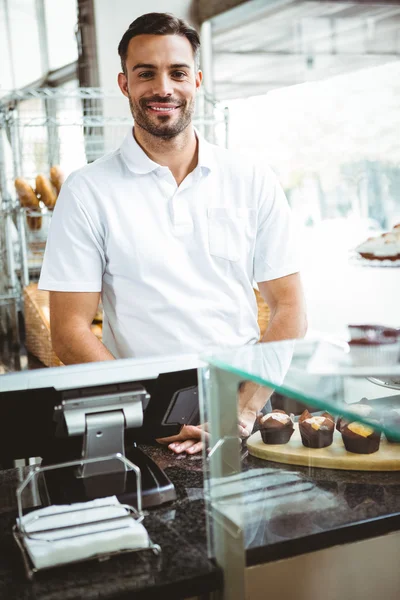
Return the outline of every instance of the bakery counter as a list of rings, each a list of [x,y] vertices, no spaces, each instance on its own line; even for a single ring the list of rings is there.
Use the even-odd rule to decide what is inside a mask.
[[[222,572],[207,558],[202,466],[201,457],[178,457],[162,447],[143,447],[165,470],[174,484],[177,492],[177,499],[174,503],[145,512],[144,524],[153,542],[161,545],[162,553],[158,557],[147,551],[122,555],[101,563],[94,561],[51,569],[36,574],[33,582],[26,581],[21,556],[12,536],[11,529],[17,516],[15,496],[15,491],[29,468],[0,471],[0,597],[9,600],[36,600],[121,599],[134,597],[138,599],[181,598],[206,597],[211,592],[222,588]],[[31,506],[35,507],[35,498],[31,497]]]
[[[177,501],[145,513],[144,523],[153,541],[161,546],[162,554],[158,558],[149,553],[127,554],[102,563],[96,561],[57,568],[37,574],[32,584],[25,579],[20,554],[10,533],[16,516],[15,491],[29,468],[0,471],[0,598],[45,600],[106,599],[128,598],[135,592],[135,598],[191,598],[222,589],[222,571],[208,560],[202,460],[199,456],[177,456],[160,446],[143,446],[144,450],[163,468],[176,487]],[[400,473],[352,472],[281,465],[249,456],[243,446],[242,465],[245,476],[258,476],[260,469],[274,477],[299,482],[305,486],[292,501],[289,494],[278,497],[265,484],[261,501],[259,491],[248,488],[246,520],[244,530],[248,584],[250,590],[260,578],[259,572],[269,568],[268,576],[271,582],[281,573],[282,565],[290,565],[293,560],[317,560],[319,554],[340,547],[342,554],[353,545],[369,539],[373,540],[400,529]],[[260,584],[250,597],[255,598],[264,587]],[[31,506],[35,506],[35,498],[31,497]],[[335,564],[330,563],[330,569],[334,570]]]
[[[320,600],[322,596],[326,600],[363,600],[367,598],[383,597],[387,600],[398,600],[400,593],[400,576],[398,566],[400,543],[400,473],[342,471],[280,465],[248,456],[246,463],[248,469],[271,469],[282,474],[282,479],[298,477],[304,488],[290,499],[290,493],[277,499],[272,503],[265,497],[264,502],[258,503],[258,510],[246,511],[243,529],[247,565],[244,582],[246,597],[256,600],[264,598],[266,581],[272,597],[281,600]]]
[[[265,472],[272,471],[269,478],[274,480],[266,484],[273,488],[269,494],[264,486],[264,498],[258,499],[258,511],[249,511],[244,514],[244,540],[246,548],[246,564],[250,566],[278,560],[334,546],[338,544],[347,544],[382,535],[400,530],[400,472],[370,472],[337,470],[286,465],[259,459],[248,455],[243,463],[246,470],[250,473],[261,469]],[[276,500],[270,501],[268,495],[274,496]],[[281,485],[283,493],[278,493]],[[279,474],[279,480],[275,477]]]
[[[391,362],[380,341],[366,357],[345,343],[311,339],[285,341],[225,351],[207,357],[208,368],[201,378],[203,408],[202,421],[209,423],[210,451],[205,486],[216,559],[224,571],[225,600],[264,599],[266,588],[271,598],[305,600],[361,600],[378,597],[393,600],[400,598],[400,573],[398,567],[400,532],[400,365],[394,352]],[[314,414],[302,413],[298,419],[281,411],[260,415],[257,421],[261,431],[253,434],[247,441],[248,456],[244,458],[237,445],[238,395],[246,400],[246,388],[261,400],[273,391],[309,407]],[[352,444],[347,443],[351,431]]]

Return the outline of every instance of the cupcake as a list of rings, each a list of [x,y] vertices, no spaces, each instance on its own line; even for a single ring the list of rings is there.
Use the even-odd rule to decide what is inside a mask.
[[[320,416],[314,416],[310,414],[308,410],[305,410],[299,418],[299,428],[303,445],[309,448],[321,448],[329,446],[332,444],[335,424],[333,416],[327,412],[322,413]]]
[[[384,418],[384,426],[388,427],[393,431],[397,432],[397,436],[392,434],[389,434],[385,431],[386,440],[390,443],[400,443],[400,408],[392,408],[386,412]]]
[[[373,414],[373,407],[365,403],[364,404],[365,399],[361,399],[360,403],[349,405],[349,410],[353,413],[355,418],[358,416],[362,417],[366,417]],[[350,423],[355,419],[342,416],[340,416],[337,421],[336,426],[337,431],[341,432],[341,428]],[[373,417],[377,420],[375,416]]]
[[[275,408],[273,411],[265,415],[259,415],[257,418],[260,428],[262,439],[265,444],[286,444],[290,439],[294,431],[293,422],[293,418],[283,411]]]
[[[347,451],[358,454],[370,454],[376,452],[379,448],[380,444],[381,432],[373,428],[372,426],[363,424],[356,421],[354,421],[341,426],[342,440]]]

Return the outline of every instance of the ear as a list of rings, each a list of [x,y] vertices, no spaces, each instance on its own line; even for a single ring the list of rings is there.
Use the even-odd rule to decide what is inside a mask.
[[[128,97],[128,83],[126,75],[124,73],[120,72],[118,75],[118,84],[120,89],[124,95],[124,96]]]
[[[198,90],[201,86],[201,85],[203,78],[203,74],[201,70],[199,70],[196,75],[195,84],[196,82],[196,90]]]

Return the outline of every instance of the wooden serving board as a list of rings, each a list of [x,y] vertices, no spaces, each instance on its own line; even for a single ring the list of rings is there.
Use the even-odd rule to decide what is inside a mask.
[[[372,454],[366,455],[351,453],[346,450],[343,444],[341,434],[335,430],[332,445],[326,448],[312,449],[303,446],[297,422],[294,426],[295,430],[289,442],[282,445],[268,445],[263,442],[259,430],[247,439],[247,447],[250,454],[258,458],[280,463],[322,468],[367,471],[400,471],[400,444],[389,444],[383,434],[382,436],[379,450]]]

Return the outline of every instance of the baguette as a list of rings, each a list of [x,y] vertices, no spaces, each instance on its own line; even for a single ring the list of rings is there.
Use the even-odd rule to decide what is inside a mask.
[[[60,168],[61,167],[56,166],[52,166],[50,169],[50,180],[52,184],[56,190],[58,195],[60,192],[61,187],[64,181],[64,177],[63,173]]]
[[[21,178],[16,178],[14,183],[16,191],[20,201],[21,206],[26,208],[39,209],[39,200],[36,195],[35,192],[25,179]]]
[[[50,182],[43,174],[39,174],[36,178],[36,193],[40,195],[40,198],[47,207],[51,209],[55,206],[57,196]]]

